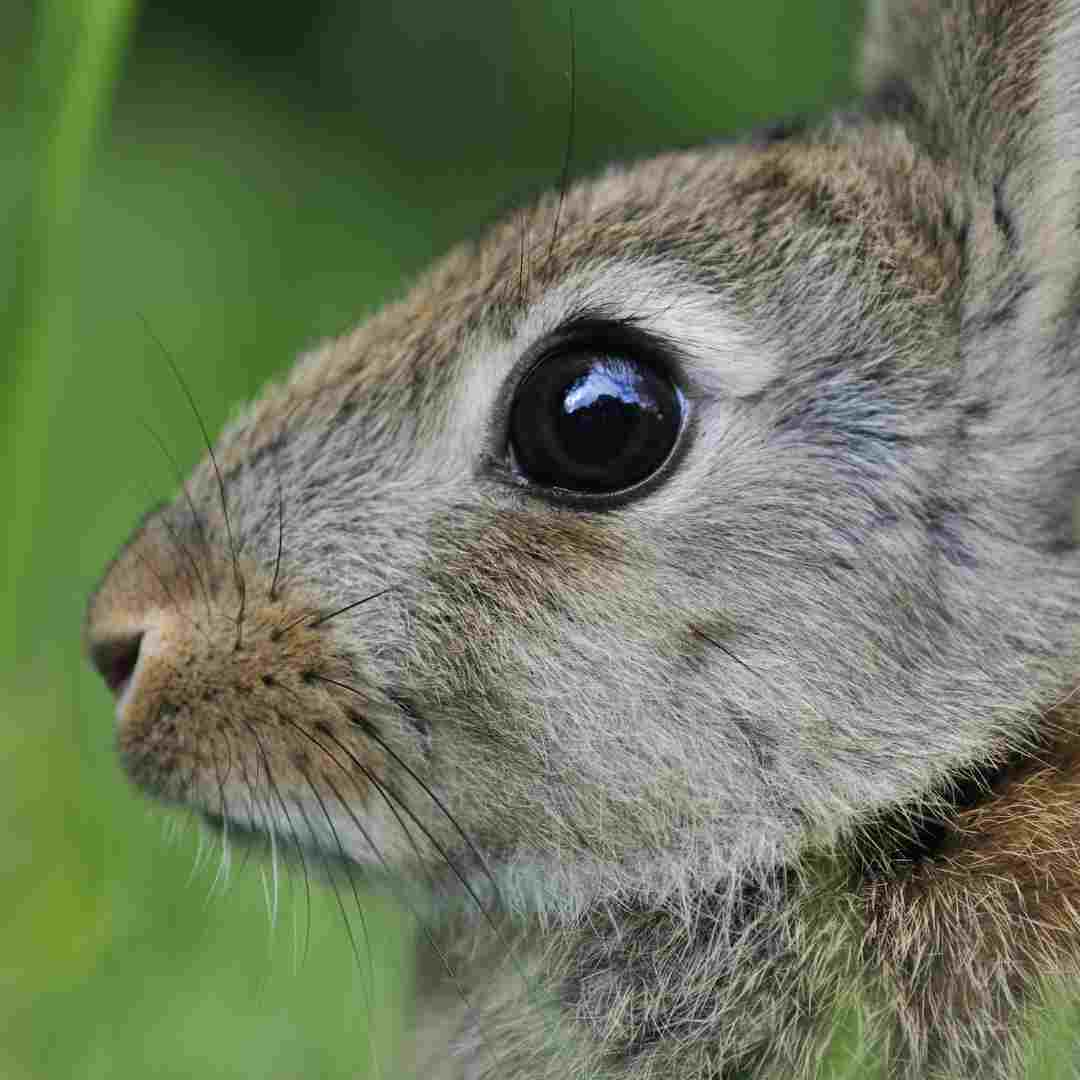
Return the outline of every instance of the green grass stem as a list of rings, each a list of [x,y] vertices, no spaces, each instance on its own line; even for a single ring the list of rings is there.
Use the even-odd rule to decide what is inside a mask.
[[[48,478],[38,466],[52,431],[49,414],[63,395],[64,378],[77,357],[73,318],[81,233],[79,211],[90,163],[107,111],[135,9],[134,0],[47,0],[37,11],[34,53],[24,83],[25,148],[31,160],[30,187],[23,202],[26,213],[18,223],[16,288],[9,326],[4,328],[11,360],[4,457],[13,480],[4,563],[10,570],[7,640],[0,643],[4,655],[15,656],[30,651],[16,634],[23,582],[30,580],[37,514],[45,499]]]

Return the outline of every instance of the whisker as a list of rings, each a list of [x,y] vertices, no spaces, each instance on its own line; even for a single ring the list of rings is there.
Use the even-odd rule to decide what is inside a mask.
[[[270,940],[273,941],[274,914],[273,909],[273,900],[271,894],[271,887],[269,882],[265,864],[260,863],[258,869],[263,894],[264,906],[267,913],[270,930]]]
[[[248,794],[252,821],[261,820],[262,826],[261,832],[269,839],[272,885],[272,896],[267,886],[265,868],[260,864],[260,875],[263,885],[270,927],[270,939],[272,943],[277,923],[278,901],[278,863],[277,830],[269,803],[261,798],[257,781],[249,776],[246,765],[241,758],[240,771]],[[253,844],[245,844],[243,858],[240,868],[241,872],[245,869],[252,850]]]
[[[527,993],[531,990],[527,974],[519,963],[510,943],[506,938],[491,912],[486,908],[473,888],[445,847],[399,794],[375,776],[373,772],[357,762],[359,766],[392,813],[434,887],[434,882],[422,859],[412,833],[396,808],[395,803],[432,846],[448,867],[474,903],[485,922],[505,951],[509,961],[522,981]],[[348,750],[331,732],[327,732],[328,736],[351,757]]]
[[[323,624],[338,616],[363,605],[394,590],[397,586],[392,585],[317,618],[307,624],[309,629]]]
[[[168,517],[168,505],[158,508],[153,518],[153,522],[164,530],[176,551],[187,560],[189,567],[185,567],[185,576],[188,582],[197,582],[201,590],[206,607],[208,622],[213,621],[207,585],[198,564],[189,547],[180,537]],[[144,498],[152,503],[157,500],[150,495],[150,489],[144,484],[142,488]],[[159,576],[159,581],[165,589],[164,583]]]
[[[395,893],[410,913],[440,962],[466,1008],[475,1013],[475,1008],[461,984],[444,950],[439,946],[427,924],[405,895],[395,888]],[[381,851],[350,805],[330,779],[323,776],[350,820],[370,847],[392,882],[395,876]],[[315,744],[335,766],[356,784],[355,778],[338,758],[314,736],[286,717],[286,721],[303,736]],[[360,765],[365,775],[372,779],[370,772]],[[311,780],[305,775],[310,787]]]
[[[230,884],[232,870],[231,859],[231,849],[227,830],[222,834],[219,864],[209,888],[207,898],[208,902],[223,892]]]
[[[284,504],[283,491],[280,473],[274,459],[274,468],[277,490],[278,526],[278,535],[277,548],[273,576],[269,591],[269,599],[274,602],[277,598],[277,590],[281,566],[283,550],[284,518]]]
[[[368,768],[330,731],[326,731],[325,735],[333,741],[371,783],[395,818],[410,844],[420,866],[424,867],[433,890],[436,885],[433,875],[427,870],[426,863],[412,834],[397,808],[398,804],[410,819],[422,832],[464,887],[468,889],[468,885],[448,853],[408,806],[404,800],[385,784]],[[483,915],[488,915],[477,898],[473,897]],[[360,794],[364,794],[355,779],[349,774]]]
[[[227,797],[225,793],[225,783],[220,770],[220,765],[216,751],[211,755],[218,784],[219,800],[219,810],[222,821],[221,843],[222,841],[221,858],[218,868],[209,890],[208,899],[212,898],[228,881],[231,868],[231,854],[229,846],[229,830],[230,814]],[[225,749],[229,750],[227,738]],[[231,749],[230,751],[230,767],[231,765]]]
[[[181,608],[174,594],[155,566],[137,548],[133,548],[132,552],[135,558],[144,566],[157,582],[176,613],[190,623],[192,627],[204,635],[209,642],[209,632]]]
[[[308,628],[316,627],[346,612],[361,606],[395,589],[397,586],[391,585],[324,615],[312,617],[310,612],[296,617],[285,625],[274,629],[271,633],[272,640],[276,640],[305,621]]]
[[[371,784],[393,816],[411,848],[419,866],[423,871],[429,886],[433,893],[437,890],[438,886],[434,873],[428,866],[410,829],[398,809],[397,802],[407,809],[402,799],[390,794],[388,786],[378,779],[374,772],[362,764],[358,763],[364,775]],[[327,732],[331,739],[348,754],[347,749],[331,732]],[[446,854],[440,853],[453,870],[453,863]],[[357,781],[350,776],[358,791],[361,790]]]
[[[472,885],[441,843],[402,798],[380,782],[332,732],[325,732],[359,770],[370,779],[386,800],[393,799],[440,855],[476,906],[482,917],[506,951],[507,955],[528,991],[529,985],[527,975],[518,963],[512,948],[497,924],[492,913],[484,904]],[[364,735],[373,739],[425,792],[449,821],[478,862],[493,890],[495,901],[500,908],[504,908],[499,888],[482,855],[449,810],[436,794],[372,728],[364,727]],[[316,675],[318,679],[331,683],[354,693],[359,693],[347,685]],[[322,745],[312,736],[308,735],[318,745]],[[331,760],[338,760],[331,754]]]
[[[345,926],[347,936],[358,968],[362,966],[362,962],[358,945],[333,872],[333,865],[331,860],[324,858],[322,861]],[[302,802],[297,801],[297,809],[303,818],[312,842],[313,849],[317,851],[321,848],[318,834]],[[314,790],[314,786],[309,776],[304,772],[304,777],[309,786]]]
[[[529,982],[526,974],[519,964],[510,945],[470,884],[442,846],[400,797],[389,791],[331,732],[326,731],[330,738],[337,744],[350,760],[372,783],[394,814],[422,865],[414,839],[389,800],[394,799],[427,837],[461,883],[500,942],[529,992]],[[429,928],[406,897],[398,894],[439,960],[462,1002],[471,1011],[475,1011],[444,951],[439,946]],[[498,886],[478,851],[445,806],[418,776],[387,746],[386,749],[431,797],[474,853],[487,875],[500,902]],[[347,802],[328,778],[324,776],[347,815],[373,851],[392,882],[395,876],[382,853]],[[364,795],[351,771],[316,737],[286,715],[278,713],[278,717],[315,746],[350,779],[361,795]],[[353,688],[343,685],[344,689],[357,693]]]
[[[368,981],[363,983],[368,1022],[368,1044],[376,1074],[381,1076],[375,1041],[371,1028],[375,995],[373,981],[374,965],[367,922],[349,862],[336,827],[322,796],[306,770],[299,768],[325,818],[338,851],[342,866],[352,892],[364,942],[367,964]],[[335,879],[330,875],[336,900],[350,940],[358,968],[363,968],[356,940],[340,892],[337,888]],[[331,865],[327,861],[328,873]]]
[[[408,910],[424,937],[427,943],[436,955],[465,1007],[474,1014],[478,1012],[461,983],[445,951],[440,947],[428,925],[405,895],[399,890],[395,888],[395,894]],[[342,808],[368,844],[387,873],[389,880],[394,881],[394,876],[381,851],[341,793],[329,778],[323,776]],[[355,780],[331,752],[319,745],[333,763],[343,770],[349,778]],[[364,773],[378,789],[378,783],[368,770],[364,769]],[[493,1053],[489,1048],[493,1063],[497,1063]],[[411,836],[405,828],[406,833],[412,843]]]
[[[153,331],[144,315],[140,311],[139,316],[150,338],[157,344],[179,385],[198,423],[216,478],[233,566],[235,583],[239,599],[239,608],[236,616],[237,630],[236,649],[242,646],[242,629],[246,606],[246,582],[240,569],[238,551],[230,521],[224,480],[204,421],[188,385],[169,351]]]
[[[520,216],[519,248],[518,287],[518,304],[523,313],[527,305],[528,293],[528,286],[526,270],[526,256],[529,240],[528,214],[522,209]]]
[[[188,887],[202,871],[203,863],[206,856],[207,842],[209,834],[207,828],[201,827],[197,829],[197,846],[192,868],[186,883]],[[189,816],[189,820],[191,820],[193,813]]]
[[[174,455],[170,451],[158,432],[146,420],[140,419],[139,423],[150,436],[165,457],[171,468],[175,479],[183,493],[204,550],[209,554],[210,548],[202,519],[195,507],[185,478]],[[210,608],[209,594],[205,581],[193,557],[188,554],[200,582],[209,614]]]
[[[272,794],[276,799],[281,809],[291,835],[294,847],[302,869],[305,893],[306,923],[303,958],[305,962],[309,953],[311,928],[311,899],[310,884],[307,861],[293,821],[279,786],[273,776],[269,761],[269,757],[254,725],[242,717],[241,720],[251,733],[263,762],[268,785]]]
[[[726,646],[705,633],[698,627],[690,626],[691,632],[722,652],[749,672],[758,678],[763,678],[760,673],[756,671],[748,665]]]
[[[550,261],[556,243],[562,212],[568,188],[574,145],[576,114],[576,81],[577,77],[576,60],[576,38],[574,22],[574,10],[572,6],[569,10],[569,64],[569,105],[568,128],[559,188],[559,195],[547,257]]]
[[[208,622],[212,622],[212,609],[208,589],[203,575],[190,549],[179,537],[165,515],[167,511],[159,515],[156,520],[165,530],[173,544],[181,554],[185,556],[194,574],[194,578],[198,583],[202,593]]]
[[[442,800],[434,791],[374,729],[365,727],[364,734],[378,744],[413,780],[425,793],[450,823],[477,862],[492,888],[496,901],[502,906],[501,893],[493,875],[479,850],[460,825]],[[314,673],[313,678],[328,683],[355,695],[363,697],[358,690],[340,681]],[[473,898],[483,912],[487,910],[474,893]]]
[[[138,422],[151,437],[166,458],[183,493],[203,546],[207,551],[211,550],[203,521],[195,506],[190,494],[186,479],[177,460],[157,431],[146,421],[140,418]]]

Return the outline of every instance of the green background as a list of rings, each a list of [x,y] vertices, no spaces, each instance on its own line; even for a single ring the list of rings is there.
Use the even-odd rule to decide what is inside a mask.
[[[305,346],[348,325],[399,291],[428,260],[529,194],[558,182],[567,132],[570,4],[503,0],[267,5],[197,2],[132,11],[125,0],[56,0],[29,11],[8,0],[0,49],[0,207],[5,257],[0,262],[0,420],[4,617],[0,625],[0,829],[0,1077],[344,1077],[391,1076],[408,979],[407,921],[380,900],[364,902],[371,954],[352,957],[334,897],[315,891],[308,948],[304,888],[286,884],[277,929],[269,927],[259,866],[250,863],[215,888],[216,851],[198,861],[197,830],[132,793],[113,760],[111,698],[80,656],[80,625],[87,594],[144,507],[171,493],[171,467],[142,425],[152,426],[186,470],[199,456],[199,431],[146,325],[182,368],[211,430]],[[716,0],[580,0],[572,5],[577,60],[575,168],[709,138],[845,98],[860,8],[850,0],[723,2]]]

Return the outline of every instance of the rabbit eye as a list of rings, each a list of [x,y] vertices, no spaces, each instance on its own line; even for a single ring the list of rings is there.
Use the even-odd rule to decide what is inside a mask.
[[[541,360],[519,384],[510,417],[510,445],[517,473],[535,485],[577,493],[608,494],[630,488],[656,473],[670,456],[680,433],[685,407],[684,396],[667,375],[652,364],[632,356],[585,350],[558,353]]]

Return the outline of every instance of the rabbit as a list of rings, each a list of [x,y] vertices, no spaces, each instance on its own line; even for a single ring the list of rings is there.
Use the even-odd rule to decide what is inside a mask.
[[[824,116],[611,168],[546,195],[445,257],[403,296],[339,339],[320,344],[233,420],[167,506],[150,512],[118,554],[88,604],[86,651],[115,694],[118,755],[133,782],[160,801],[195,808],[218,831],[274,838],[278,849],[392,884],[423,922],[415,1013],[417,1076],[505,1080],[813,1076],[840,1025],[850,1027],[895,1077],[1020,1075],[1041,1008],[1076,986],[1080,960],[1080,4],[1073,0],[871,0],[865,17],[860,102]]]

